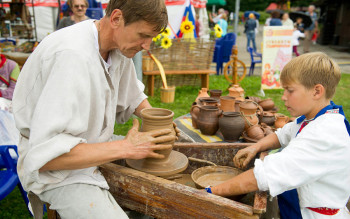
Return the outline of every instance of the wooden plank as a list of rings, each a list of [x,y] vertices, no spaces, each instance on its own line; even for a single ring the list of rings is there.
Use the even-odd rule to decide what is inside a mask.
[[[120,205],[156,218],[233,218],[259,218],[259,214],[254,214],[252,206],[246,205],[232,200],[207,193],[202,190],[195,189],[181,184],[122,166],[113,163],[109,163],[101,166],[100,168],[110,187],[110,191]]]
[[[265,213],[266,212],[267,200],[267,192],[256,192],[255,194],[254,201],[253,212],[259,214]]]
[[[216,73],[216,71],[208,69],[203,69],[201,70],[165,70],[165,74],[173,75],[182,74],[209,74]],[[160,75],[160,74],[159,70],[155,70],[153,71],[143,71],[143,74],[146,75]]]

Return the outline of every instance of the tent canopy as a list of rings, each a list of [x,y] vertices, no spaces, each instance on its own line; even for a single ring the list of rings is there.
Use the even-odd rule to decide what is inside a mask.
[[[207,5],[210,5],[208,6],[213,5],[219,5],[223,6],[226,5],[226,1],[224,0],[208,0],[207,3]]]

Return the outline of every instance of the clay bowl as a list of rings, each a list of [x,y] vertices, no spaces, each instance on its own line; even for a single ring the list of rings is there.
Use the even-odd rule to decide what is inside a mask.
[[[192,172],[191,177],[195,184],[197,188],[202,189],[208,186],[215,186],[220,184],[238,175],[244,171],[231,167],[225,166],[206,166],[197,169]]]

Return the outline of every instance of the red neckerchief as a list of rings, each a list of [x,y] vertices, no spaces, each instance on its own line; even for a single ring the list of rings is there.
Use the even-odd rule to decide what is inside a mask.
[[[3,67],[3,66],[5,63],[7,59],[6,58],[3,54],[0,54],[1,61],[0,64],[0,68]]]

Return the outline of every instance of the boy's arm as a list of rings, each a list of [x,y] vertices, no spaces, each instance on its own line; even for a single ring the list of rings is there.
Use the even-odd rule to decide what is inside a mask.
[[[248,147],[238,151],[234,158],[233,159],[235,166],[239,168],[245,168],[250,161],[255,158],[255,157],[257,153],[269,150],[280,148],[281,146],[277,136],[275,133],[272,133],[263,138],[256,143]]]

